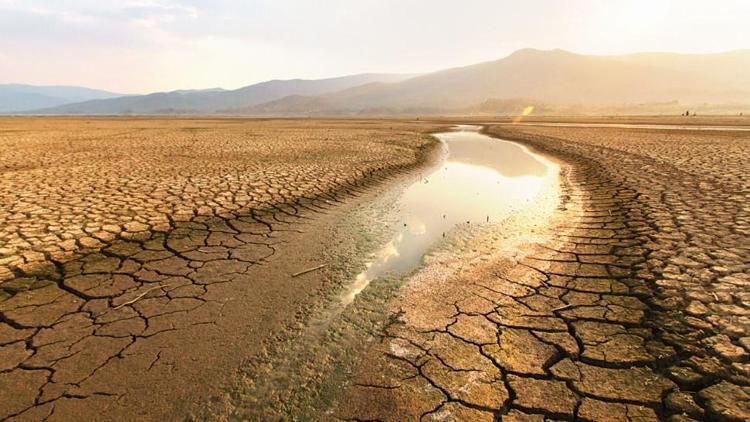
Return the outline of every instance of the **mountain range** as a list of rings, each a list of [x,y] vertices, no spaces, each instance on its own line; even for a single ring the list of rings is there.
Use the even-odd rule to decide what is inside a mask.
[[[82,87],[68,86],[37,86],[21,84],[0,84],[0,112],[18,112],[53,107],[61,105],[86,101],[91,100],[106,99],[118,97],[122,97],[124,95],[110,92]]]
[[[184,90],[164,92],[107,99],[97,99],[42,109],[33,111],[39,114],[182,114],[189,113],[196,114],[215,113],[220,111],[245,107],[250,107],[293,95],[314,96],[375,82],[395,82],[408,78],[414,75],[382,74],[359,74],[350,76],[313,80],[294,79],[290,80],[272,80],[251,85],[234,90],[211,89],[207,90]]]
[[[524,49],[498,60],[417,75],[365,74],[318,80],[277,80],[260,83],[235,90],[179,91],[113,98],[102,98],[32,110],[39,114],[176,114],[297,115],[382,115],[456,113],[493,113],[516,108],[521,104],[538,104],[541,110],[551,111],[633,107],[656,105],[663,108],[665,104],[679,108],[686,104],[750,104],[750,50],[708,54],[646,53],[613,56],[581,55],[562,50],[546,50]]]

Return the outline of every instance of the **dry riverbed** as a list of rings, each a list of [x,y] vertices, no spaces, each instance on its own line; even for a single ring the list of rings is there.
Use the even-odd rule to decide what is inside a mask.
[[[537,192],[505,213],[447,231],[398,271],[377,271],[379,259],[418,226],[399,213],[399,204],[422,203],[424,184],[446,159],[429,133],[447,130],[449,121],[173,119],[18,119],[0,119],[0,199],[0,419],[237,420],[317,419],[384,420],[424,419],[443,420],[747,420],[750,413],[750,296],[748,175],[750,132],[532,126],[488,123],[483,132],[528,146],[549,169]]]
[[[347,420],[545,420],[711,420],[742,421],[750,418],[750,296],[750,227],[749,188],[746,164],[750,158],[750,134],[746,131],[667,130],[619,128],[523,126],[490,124],[486,133],[521,142],[560,160],[563,170],[561,203],[538,238],[509,243],[495,242],[474,260],[445,260],[432,272],[428,264],[390,306],[391,318],[356,373],[337,414]],[[484,243],[475,238],[472,248],[481,248]]]

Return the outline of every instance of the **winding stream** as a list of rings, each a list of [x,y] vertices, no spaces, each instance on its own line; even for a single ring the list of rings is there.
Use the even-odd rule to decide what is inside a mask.
[[[349,380],[353,365],[357,365],[371,334],[367,327],[376,327],[385,322],[388,304],[400,290],[390,291],[382,286],[398,287],[403,284],[402,278],[422,265],[423,257],[434,249],[441,252],[450,251],[453,259],[463,259],[462,250],[440,249],[445,235],[445,247],[456,238],[456,229],[491,224],[488,231],[467,231],[466,235],[478,237],[495,229],[510,234],[516,227],[500,225],[511,221],[509,217],[527,216],[534,222],[540,214],[544,219],[552,194],[557,199],[556,183],[560,172],[557,164],[533,153],[519,144],[490,137],[480,133],[481,126],[462,125],[449,132],[435,134],[441,145],[440,159],[421,176],[392,190],[352,217],[361,224],[369,224],[368,218],[386,219],[390,224],[389,236],[375,250],[364,270],[355,277],[346,276],[343,293],[313,315],[303,329],[282,341],[276,350],[270,353],[270,360],[257,367],[251,367],[253,380],[240,395],[240,408],[252,411],[283,399],[286,407],[280,411],[302,416],[290,418],[309,420],[330,419],[329,400],[335,400],[339,391]],[[359,303],[354,300],[372,281],[385,278],[382,285]],[[333,256],[334,262],[351,258],[345,251],[345,256]],[[310,401],[311,391],[322,399]],[[370,214],[375,209],[377,217]]]
[[[371,281],[383,276],[404,274],[416,268],[427,251],[456,227],[462,225],[481,225],[500,221],[532,200],[540,191],[553,165],[548,160],[515,143],[498,139],[479,133],[481,126],[459,125],[454,131],[434,134],[442,143],[443,155],[440,165],[428,175],[422,177],[404,190],[396,204],[397,221],[393,238],[379,250],[343,294],[341,300],[344,305],[349,304]]]

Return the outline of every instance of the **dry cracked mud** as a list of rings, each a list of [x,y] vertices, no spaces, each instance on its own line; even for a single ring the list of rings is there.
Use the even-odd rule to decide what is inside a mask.
[[[608,421],[691,420],[750,421],[750,187],[747,164],[750,159],[750,133],[593,128],[568,128],[492,125],[485,132],[502,138],[519,141],[562,162],[562,200],[542,238],[517,242],[512,248],[471,260],[457,259],[454,272],[427,271],[416,275],[390,307],[391,318],[363,359],[335,412],[344,420],[508,420],[512,421],[577,420]]]
[[[292,284],[290,267],[303,265],[310,255],[335,221],[311,228],[307,222],[325,218],[327,211],[359,194],[369,185],[417,166],[433,141],[424,133],[432,127],[398,122],[207,119],[102,119],[4,118],[0,124],[0,315],[0,420],[180,419],[190,405],[217,387],[220,378],[240,365],[244,356],[252,354],[265,337],[269,337],[323,287],[310,280],[303,291]]]
[[[378,181],[414,168],[431,141],[423,135],[445,123],[381,121],[138,119],[1,119],[0,124],[0,248],[0,420],[181,419],[249,356],[260,351],[258,339],[271,338],[329,285],[311,275],[301,290],[289,274],[317,263],[314,246],[334,242],[330,229],[340,222],[335,213]],[[470,255],[426,265],[389,305],[391,316],[361,360],[332,416],[353,420],[719,420],[750,420],[750,241],[748,165],[750,133],[492,125],[487,133],[526,144],[559,161],[562,170],[560,202],[544,229],[519,220],[508,223],[536,235],[502,242],[478,237]]]

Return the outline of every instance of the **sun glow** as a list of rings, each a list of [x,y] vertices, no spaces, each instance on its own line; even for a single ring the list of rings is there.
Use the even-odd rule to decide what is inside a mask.
[[[514,124],[520,123],[523,119],[524,117],[530,115],[533,111],[535,106],[531,105],[530,106],[526,106],[522,112],[521,115],[514,117],[513,121],[511,122]]]

